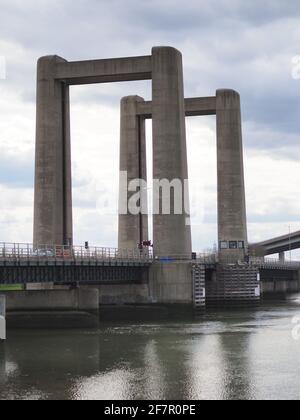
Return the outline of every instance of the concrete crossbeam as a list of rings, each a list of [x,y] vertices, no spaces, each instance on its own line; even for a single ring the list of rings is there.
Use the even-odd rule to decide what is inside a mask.
[[[62,62],[57,65],[55,71],[55,79],[62,80],[71,85],[76,85],[100,83],[116,82],[138,80],[144,80],[151,79],[152,67],[151,60],[151,56],[144,56],[140,57],[120,58],[71,62]]]
[[[215,115],[216,113],[216,96],[212,97],[205,97],[189,98],[185,99],[185,115],[188,117],[192,116],[196,116]],[[137,115],[141,116],[146,119],[152,119],[152,101],[147,101],[138,104],[137,109]]]

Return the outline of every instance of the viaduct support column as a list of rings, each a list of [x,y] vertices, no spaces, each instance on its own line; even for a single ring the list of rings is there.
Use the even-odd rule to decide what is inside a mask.
[[[246,211],[243,156],[243,146],[242,137],[240,97],[238,93],[232,90],[217,90],[217,155],[218,177],[218,229],[220,256],[221,259],[232,261],[243,259],[248,250]]]
[[[72,231],[72,206],[71,173],[70,134],[69,88],[66,84],[55,79],[57,63],[66,61],[56,56],[48,56],[40,59],[38,63],[37,76],[37,111],[36,144],[35,183],[34,216],[34,245],[71,244],[73,236]]]
[[[155,47],[152,51],[152,63],[153,109],[152,113],[153,123],[153,174],[154,180],[172,182],[177,179],[177,185],[181,183],[183,188],[185,179],[187,186],[188,175],[186,138],[182,58],[181,53],[172,47]],[[154,199],[154,210],[158,208],[158,214],[154,214],[154,251],[156,255],[166,256],[173,255],[186,255],[191,256],[191,231],[189,221],[189,195],[186,187],[185,193],[187,212],[185,212],[184,199],[184,194],[180,198],[180,190],[176,189],[176,194],[172,193],[175,189],[171,188],[170,214],[163,214],[163,203],[162,188]],[[174,195],[177,202],[182,203],[182,213],[178,212],[174,204]],[[156,206],[157,199],[159,199],[159,206]]]
[[[146,185],[142,185],[143,181],[147,182],[146,151],[145,128],[145,119],[137,115],[137,103],[144,102],[143,98],[136,96],[130,96],[122,99],[121,104],[121,126],[120,149],[120,182],[119,205],[119,238],[118,243],[119,249],[136,249],[138,244],[149,239],[148,234],[148,216],[147,193]],[[127,191],[131,183],[132,191]],[[136,212],[132,207],[137,207]]]

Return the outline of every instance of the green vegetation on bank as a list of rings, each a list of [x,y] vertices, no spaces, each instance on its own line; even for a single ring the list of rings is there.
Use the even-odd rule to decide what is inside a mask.
[[[21,284],[10,284],[7,285],[3,284],[5,285],[0,285],[0,292],[11,291],[19,291],[23,290],[23,285]]]

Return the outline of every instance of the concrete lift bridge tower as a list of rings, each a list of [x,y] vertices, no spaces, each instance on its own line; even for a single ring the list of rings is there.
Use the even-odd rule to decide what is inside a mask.
[[[216,115],[217,163],[218,226],[219,257],[222,262],[243,260],[248,252],[248,246],[245,193],[242,132],[240,96],[236,91],[228,89],[218,89],[215,96],[208,97],[190,98],[185,99],[185,115],[189,117],[193,116]],[[129,175],[129,181],[136,178],[146,180],[145,120],[153,118],[153,105],[151,101],[145,101],[141,97],[132,96],[121,99],[121,120],[120,171],[127,171]],[[146,216],[141,214],[133,215],[129,214],[123,215],[120,211],[119,220],[119,248],[136,246],[140,238],[148,239],[148,225]],[[168,144],[164,154],[168,152],[169,166],[172,162],[174,149],[173,144]],[[148,207],[147,195],[141,195],[144,209]],[[157,238],[156,225],[154,216],[154,238]],[[154,161],[154,167],[158,164]],[[130,194],[126,199],[130,200]]]
[[[153,132],[154,178],[172,180],[176,178],[182,181],[188,180],[182,59],[181,53],[172,47],[154,47],[150,56],[71,62],[57,56],[42,57],[38,62],[37,77],[37,115],[34,216],[34,245],[72,245],[73,239],[71,161],[70,122],[70,110],[69,89],[71,85],[77,85],[138,80],[152,80]],[[191,255],[191,229],[186,223],[186,214],[173,214],[169,215],[157,214],[154,221],[154,230],[155,252],[160,255]],[[128,125],[123,131],[131,129]],[[172,150],[172,159],[170,159],[170,150]]]

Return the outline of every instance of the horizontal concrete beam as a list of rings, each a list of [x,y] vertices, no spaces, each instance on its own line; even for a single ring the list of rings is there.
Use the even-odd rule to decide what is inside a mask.
[[[212,115],[216,115],[216,97],[199,97],[197,98],[191,98],[185,99],[185,112],[186,116],[199,116]],[[137,115],[144,117],[146,119],[152,119],[152,101],[146,101],[138,104],[137,111]]]
[[[98,83],[116,82],[138,80],[147,80],[152,78],[152,61],[151,56],[140,56],[142,57],[120,58],[84,61],[68,62],[61,62],[57,64],[55,78],[59,80],[63,80],[70,85],[78,85]]]
[[[216,115],[216,97],[204,97],[200,98],[189,98],[185,100],[186,116],[197,116],[212,115]]]

